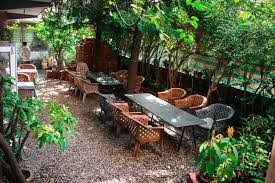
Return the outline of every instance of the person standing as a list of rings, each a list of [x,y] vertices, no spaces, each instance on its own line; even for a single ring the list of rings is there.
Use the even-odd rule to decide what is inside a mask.
[[[27,45],[27,42],[23,42],[22,45],[22,47],[20,51],[20,56],[22,60],[22,64],[30,64],[31,62],[31,53],[30,49]]]

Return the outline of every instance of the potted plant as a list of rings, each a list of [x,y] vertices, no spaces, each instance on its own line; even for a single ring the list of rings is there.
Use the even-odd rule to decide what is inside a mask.
[[[216,136],[214,136],[215,131],[212,132],[211,139],[205,142],[200,146],[199,151],[199,155],[196,161],[196,164],[199,170],[198,180],[194,180],[194,176],[192,181],[209,182],[230,182],[235,176],[235,170],[238,164],[238,152],[235,146],[236,141],[233,137],[233,133],[234,131],[233,127],[229,127],[227,131],[229,137],[224,137],[220,134]],[[193,173],[188,175],[194,175]]]
[[[0,172],[6,180],[10,180],[14,182],[22,182],[23,178],[19,178],[22,176],[22,172],[32,178],[32,173],[26,170],[22,171],[17,162],[22,161],[22,150],[27,140],[31,135],[37,141],[40,148],[46,143],[52,144],[54,143],[58,143],[61,150],[64,150],[66,143],[65,138],[67,134],[72,134],[77,121],[76,120],[64,105],[60,105],[53,100],[44,103],[38,99],[33,98],[23,99],[15,92],[11,92],[10,87],[12,83],[12,78],[2,75],[0,77],[0,110],[4,113],[0,119],[0,134],[2,138],[0,139],[1,149],[6,151],[0,151]],[[0,176],[0,183],[2,180]],[[14,173],[15,170],[18,173]],[[26,177],[27,181],[28,177]]]

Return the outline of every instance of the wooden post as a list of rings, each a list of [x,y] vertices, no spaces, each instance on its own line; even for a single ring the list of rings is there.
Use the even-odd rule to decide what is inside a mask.
[[[265,183],[275,183],[275,135],[274,137],[273,144],[272,153],[271,151],[271,156],[268,169],[267,171],[267,175],[266,178]]]

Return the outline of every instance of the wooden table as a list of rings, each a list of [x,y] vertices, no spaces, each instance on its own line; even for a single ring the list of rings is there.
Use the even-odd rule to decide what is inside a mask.
[[[32,82],[35,77],[36,79],[37,74],[37,70],[35,69],[20,69],[16,72],[19,73],[23,73],[29,75],[29,76],[31,80]]]
[[[192,127],[193,129],[193,135],[195,147],[196,147],[196,144],[194,132],[194,126],[205,124],[206,124],[206,122],[199,118],[195,116],[180,109],[179,109],[165,101],[158,98],[151,94],[147,93],[141,93],[137,94],[125,94],[126,97],[159,118],[165,123],[174,127],[178,128],[182,128],[182,132],[178,149],[179,150],[181,145],[184,133],[184,128],[187,127]]]

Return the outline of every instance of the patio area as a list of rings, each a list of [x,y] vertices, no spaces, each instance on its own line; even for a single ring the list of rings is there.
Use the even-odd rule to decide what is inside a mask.
[[[84,105],[75,95],[73,90],[69,90],[69,86],[68,82],[54,79],[48,79],[41,77],[37,83],[37,96],[44,101],[54,98],[60,103],[66,105],[78,121],[74,136],[68,138],[69,143],[64,152],[61,152],[58,145],[47,145],[41,149],[35,148],[38,145],[30,137],[25,150],[25,155],[28,159],[26,166],[34,172],[35,177],[34,182],[179,182],[183,180],[182,178],[186,173],[194,168],[195,153],[191,143],[183,144],[179,153],[177,149],[178,142],[165,135],[164,140],[164,150],[162,156],[155,152],[158,149],[153,145],[146,145],[142,146],[138,156],[133,158],[132,154],[132,150],[128,148],[128,139],[125,133],[117,139],[114,135],[114,128],[110,125],[113,123],[102,124],[95,111],[99,111],[98,97],[96,94],[88,96]]]

